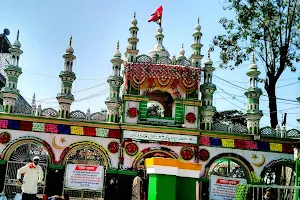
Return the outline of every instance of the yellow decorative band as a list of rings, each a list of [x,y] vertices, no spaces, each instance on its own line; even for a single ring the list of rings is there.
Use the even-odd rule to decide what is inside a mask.
[[[149,158],[145,160],[146,167],[158,166],[173,167],[180,169],[189,170],[199,170],[199,172],[202,168],[202,165],[200,164],[190,163],[182,162],[179,160],[167,158]]]

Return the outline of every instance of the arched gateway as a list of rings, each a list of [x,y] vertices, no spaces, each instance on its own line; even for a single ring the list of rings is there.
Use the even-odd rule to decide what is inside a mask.
[[[11,145],[8,145],[8,147],[5,151],[4,158],[7,162],[4,186],[4,192],[9,198],[15,193],[21,193],[21,186],[17,184],[17,170],[25,165],[29,162],[31,162],[34,156],[40,156],[40,165],[44,172],[44,183],[46,180],[47,169],[51,158],[50,159],[49,151],[43,143],[37,139],[28,139],[22,138],[17,141],[12,141]],[[44,194],[46,185],[40,185],[38,188],[38,194]]]
[[[61,155],[64,155],[63,162],[64,165],[71,164],[76,164],[93,165],[104,166],[105,169],[111,168],[111,164],[108,153],[107,152],[102,146],[96,143],[89,141],[81,141],[70,145],[70,147]],[[71,198],[87,198],[100,199],[104,197],[104,189],[99,191],[87,190],[77,190],[69,188],[66,187],[66,182],[64,182],[64,186],[63,191],[64,194],[68,194]]]

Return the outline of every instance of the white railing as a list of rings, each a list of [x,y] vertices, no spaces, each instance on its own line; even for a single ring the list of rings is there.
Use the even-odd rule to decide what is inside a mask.
[[[250,185],[249,188],[248,194],[248,198],[246,199],[257,200],[263,200],[263,197],[267,189],[270,188],[272,189],[271,192],[273,199],[280,200],[293,200],[293,199],[295,188],[299,190],[300,190],[300,186],[296,187],[292,186],[288,186],[272,185]]]

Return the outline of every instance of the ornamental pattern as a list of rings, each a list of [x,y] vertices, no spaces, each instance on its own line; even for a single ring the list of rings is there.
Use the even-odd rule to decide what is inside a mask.
[[[52,108],[45,108],[47,109],[43,109],[41,113],[41,116],[50,117],[57,117],[58,116],[58,112]]]
[[[212,125],[212,130],[221,131],[231,132],[238,133],[248,133],[248,131],[247,127],[241,124],[228,124],[230,125],[223,123],[215,123],[213,124]]]
[[[37,132],[54,133],[64,134],[79,135],[98,137],[120,138],[121,136],[121,131],[118,129],[109,129],[90,127],[78,126],[74,126],[58,124],[49,124],[34,122],[27,121],[5,120],[0,120],[0,128],[3,129],[9,129],[25,131],[33,131]]]
[[[98,112],[91,114],[91,115],[90,119],[96,121],[106,121],[106,115],[104,113],[100,112]]]
[[[86,114],[83,112],[79,110],[75,110],[77,111],[72,111],[70,114],[70,118],[73,119],[86,119]]]
[[[188,67],[191,66],[191,61],[185,58],[182,58],[177,60],[177,65],[186,66]]]
[[[151,57],[148,56],[144,54],[137,56],[136,60],[137,60],[138,63],[151,63],[152,61]]]
[[[172,62],[172,61],[169,57],[163,56],[164,57],[160,57],[157,61],[156,63],[159,64],[171,64]]]

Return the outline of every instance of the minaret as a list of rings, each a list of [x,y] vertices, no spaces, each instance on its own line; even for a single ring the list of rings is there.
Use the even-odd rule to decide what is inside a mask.
[[[195,27],[195,31],[193,35],[194,39],[194,43],[191,45],[192,49],[192,54],[190,58],[190,59],[192,62],[192,66],[195,67],[200,67],[201,65],[201,61],[203,57],[203,55],[201,55],[201,49],[203,45],[199,42],[201,42],[202,33],[200,32],[201,28],[199,21],[199,17],[198,20],[198,21]]]
[[[119,50],[119,41],[117,44],[117,48],[113,58],[111,60],[113,70],[113,74],[109,76],[108,80],[106,81],[109,83],[110,89],[110,95],[105,102],[106,104],[108,109],[107,114],[107,121],[110,122],[118,122],[119,120],[119,109],[121,105],[122,102],[120,96],[120,88],[123,83],[123,79],[121,75],[120,74],[121,69],[121,65],[123,61],[121,58],[121,54]]]
[[[31,105],[31,115],[35,116],[36,114],[36,103],[35,96],[36,98],[35,94],[34,92]]]
[[[137,34],[139,30],[139,28],[137,26],[138,21],[136,19],[136,13],[134,13],[134,18],[131,22],[131,27],[129,29],[130,33],[130,37],[128,39],[128,44],[127,49],[125,53],[125,57],[127,62],[134,62],[136,61],[136,57],[138,54],[139,50],[137,50],[137,44],[139,41],[138,37],[137,39]]]
[[[16,100],[18,99],[19,95],[19,90],[17,89],[18,79],[21,74],[22,74],[22,70],[19,66],[20,55],[24,52],[19,48],[21,48],[21,44],[19,41],[19,32],[18,30],[16,40],[13,44],[13,46],[9,49],[11,57],[10,63],[4,70],[7,76],[6,83],[5,87],[1,89],[1,93],[3,100],[3,102],[2,111],[6,113],[14,113]]]
[[[263,115],[261,110],[259,110],[259,99],[262,94],[262,90],[258,87],[257,82],[258,84],[258,77],[260,74],[260,70],[259,72],[256,63],[255,65],[254,52],[252,55],[252,63],[249,67],[249,71],[246,73],[249,78],[250,83],[250,87],[246,90],[245,94],[247,97],[248,101],[248,105],[247,110],[245,116],[247,121],[247,125],[248,131],[251,134],[258,135],[259,133],[259,122]]]
[[[213,105],[213,95],[216,90],[216,86],[212,83],[212,79],[213,71],[215,71],[215,69],[212,65],[214,64],[210,58],[210,51],[208,51],[208,57],[204,64],[205,64],[204,69],[203,67],[204,75],[204,83],[201,85],[200,90],[202,94],[202,106],[201,110],[202,120],[202,126],[201,128],[205,130],[210,130],[212,129],[213,117],[216,111],[216,109]]]
[[[77,58],[74,54],[74,50],[72,47],[72,36],[70,39],[69,46],[66,50],[66,52],[63,56],[64,60],[64,71],[61,71],[59,76],[61,79],[62,84],[61,85],[61,92],[57,94],[57,98],[59,105],[59,117],[62,118],[69,118],[70,111],[70,107],[73,101],[74,101],[74,97],[72,94],[72,85],[74,81],[76,78],[75,74],[72,70],[73,65],[73,61]]]

